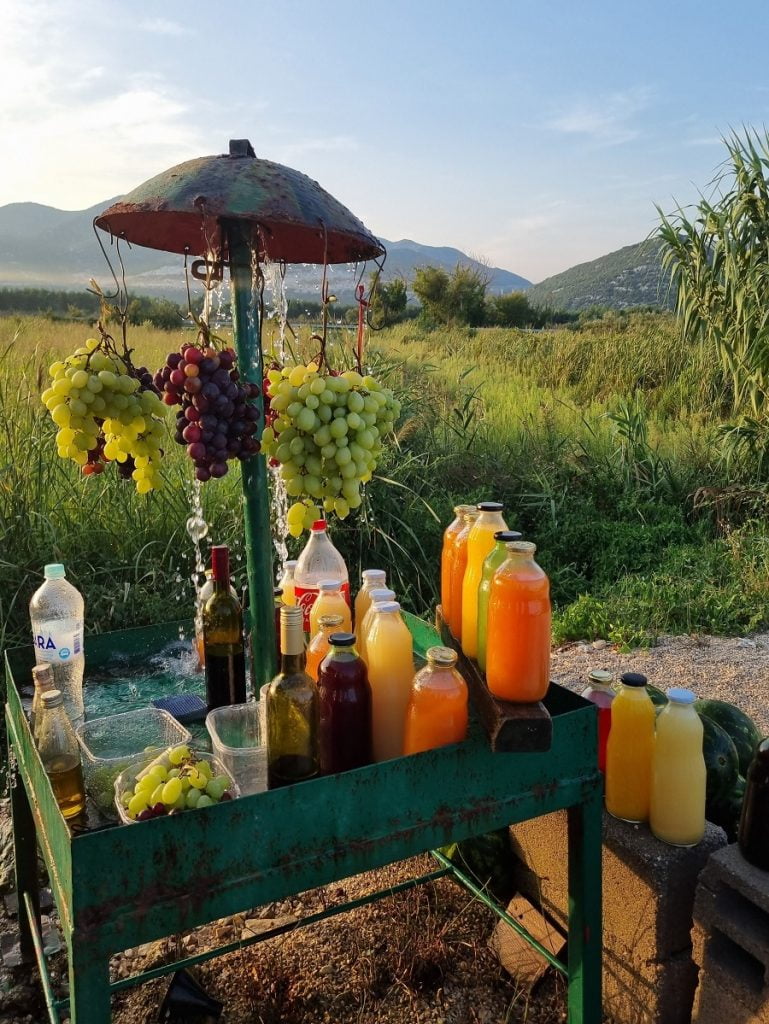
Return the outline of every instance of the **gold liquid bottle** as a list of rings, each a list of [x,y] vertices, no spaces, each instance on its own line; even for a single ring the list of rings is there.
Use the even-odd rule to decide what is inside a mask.
[[[41,760],[51,783],[56,800],[65,819],[73,818],[85,810],[85,795],[78,743],[70,721],[64,709],[62,692],[58,690],[50,690],[41,695],[42,708],[37,726],[38,748]]]

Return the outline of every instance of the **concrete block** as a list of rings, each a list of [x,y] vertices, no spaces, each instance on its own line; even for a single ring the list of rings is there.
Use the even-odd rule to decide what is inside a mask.
[[[704,931],[718,931],[741,948],[762,967],[762,984],[769,987],[769,914],[751,902],[740,892],[718,879],[711,876],[708,884],[701,880],[696,892],[694,908],[694,922]]]
[[[645,960],[637,955],[637,951],[614,944],[604,947],[603,968],[603,1011],[616,1024],[689,1024],[694,993],[697,981],[697,969],[688,952],[675,955],[660,963]]]
[[[752,866],[743,857],[736,843],[718,851],[709,861],[701,877],[701,883],[714,891],[721,886],[726,886],[739,893],[754,906],[769,916],[769,873]]]
[[[524,990],[530,991],[549,968],[549,962],[506,922],[499,920],[492,934],[489,944],[502,965]],[[562,958],[566,945],[565,938],[557,928],[552,924],[525,897],[517,896],[507,906],[507,913],[524,927],[530,935],[556,957]]]
[[[769,1019],[765,1014],[755,1013],[735,999],[734,995],[721,987],[713,978],[703,976],[697,989],[691,1018],[692,1024],[766,1024]]]

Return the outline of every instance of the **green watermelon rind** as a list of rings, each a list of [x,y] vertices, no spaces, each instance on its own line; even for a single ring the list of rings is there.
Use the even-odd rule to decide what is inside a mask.
[[[703,753],[707,772],[706,791],[706,814],[709,820],[714,820],[711,816],[717,807],[722,807],[729,801],[736,787],[739,776],[739,761],[737,749],[729,734],[716,722],[701,713],[700,718],[703,725]]]
[[[737,750],[740,775],[746,776],[756,748],[762,737],[757,727],[749,715],[729,702],[718,700],[701,699],[697,701],[695,706],[700,714],[706,716],[726,731],[734,743]]]

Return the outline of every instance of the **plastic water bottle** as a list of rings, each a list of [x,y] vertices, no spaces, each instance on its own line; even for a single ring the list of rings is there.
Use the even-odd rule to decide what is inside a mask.
[[[84,667],[84,600],[78,590],[66,580],[64,565],[56,563],[46,565],[44,569],[45,582],[35,593],[29,603],[36,662],[50,664],[54,675],[55,688],[62,692],[65,709],[74,728],[84,721],[83,683]]]
[[[319,583],[324,580],[337,580],[340,584],[340,588],[347,604],[351,605],[348,572],[343,558],[326,533],[326,520],[318,520],[313,524],[310,537],[294,568],[295,596],[296,605],[302,608],[304,632],[310,632],[310,612],[319,592]]]

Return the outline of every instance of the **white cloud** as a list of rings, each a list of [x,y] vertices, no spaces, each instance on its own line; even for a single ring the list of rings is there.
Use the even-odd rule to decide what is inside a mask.
[[[644,87],[611,93],[600,97],[578,99],[565,106],[545,124],[548,128],[558,133],[585,137],[600,145],[617,145],[637,138],[641,132],[634,122],[639,114],[649,106],[652,96],[651,90]]]
[[[152,18],[140,21],[138,27],[142,30],[150,33],[177,37],[190,34],[190,29],[180,23],[164,18]]]

